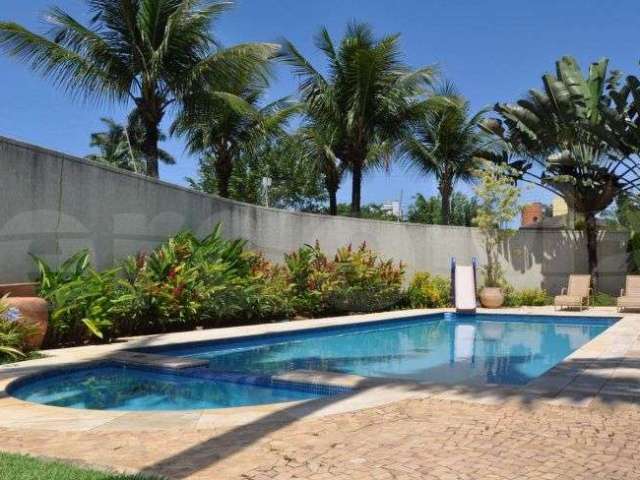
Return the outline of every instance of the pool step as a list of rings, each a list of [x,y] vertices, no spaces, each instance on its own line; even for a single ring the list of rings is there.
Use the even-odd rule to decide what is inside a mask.
[[[109,356],[109,360],[128,365],[153,367],[157,368],[177,370],[206,366],[210,363],[207,360],[195,359],[183,357],[177,357],[129,351],[119,351]]]
[[[271,377],[275,380],[286,382],[316,384],[350,389],[354,390],[365,389],[378,385],[382,385],[392,383],[399,383],[396,381],[388,379],[364,377],[356,375],[333,372],[298,369],[277,375]]]

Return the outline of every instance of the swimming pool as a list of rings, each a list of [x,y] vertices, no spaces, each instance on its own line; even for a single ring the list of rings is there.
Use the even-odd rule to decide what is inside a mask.
[[[243,338],[238,339],[143,350],[149,353],[208,360],[208,366],[171,373],[111,365],[71,372],[55,372],[45,378],[27,379],[11,388],[10,393],[18,398],[43,404],[83,408],[127,410],[178,410],[238,406],[311,399],[344,392],[332,387],[306,386],[275,382],[271,376],[297,370],[309,370],[398,379],[421,383],[522,385],[539,376],[604,331],[618,319],[611,317],[571,317],[516,315],[471,315],[440,314],[397,320],[389,320]]]
[[[368,377],[396,378],[418,382],[472,383],[521,385],[539,376],[586,343],[604,331],[615,322],[616,318],[572,317],[517,315],[471,315],[442,314],[403,320],[394,320],[362,325],[341,326],[325,329],[248,339],[238,341],[155,349],[153,352],[209,360],[209,368],[215,371],[268,374],[272,375],[294,370],[316,370],[352,374]]]

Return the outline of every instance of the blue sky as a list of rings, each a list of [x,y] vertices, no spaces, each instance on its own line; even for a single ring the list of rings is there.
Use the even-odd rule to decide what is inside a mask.
[[[334,37],[340,37],[348,20],[354,19],[371,23],[378,34],[400,33],[406,62],[414,66],[437,64],[448,79],[452,80],[477,108],[516,99],[530,88],[539,86],[542,73],[553,69],[555,60],[563,55],[574,55],[585,68],[592,61],[604,56],[611,58],[610,67],[639,75],[640,48],[637,38],[637,23],[640,18],[640,2],[629,0],[539,0],[535,1],[515,0],[323,0],[242,0],[215,25],[216,36],[225,44],[252,41],[276,41],[284,35],[320,66],[321,57],[313,49],[312,36],[322,24],[327,26]],[[89,133],[102,129],[99,117],[110,116],[121,121],[130,106],[97,106],[75,102],[12,59],[0,57],[0,134],[83,157],[89,152]],[[399,197],[402,191],[405,205],[418,192],[428,195],[435,193],[434,179],[419,177],[400,168],[394,168],[388,173],[371,173],[365,180],[363,194],[365,202],[378,202]],[[79,18],[87,19],[83,0],[3,1],[0,19],[15,21],[34,29],[43,28],[42,14],[48,6],[58,5]],[[178,158],[177,166],[161,167],[162,179],[184,184],[184,176],[195,175],[197,161],[186,154],[180,139],[171,139],[163,146]],[[286,67],[279,67],[270,93],[271,99],[295,93],[297,83]],[[546,195],[534,189],[524,193],[525,200],[546,199]],[[347,201],[351,195],[347,180],[340,192],[340,201]]]

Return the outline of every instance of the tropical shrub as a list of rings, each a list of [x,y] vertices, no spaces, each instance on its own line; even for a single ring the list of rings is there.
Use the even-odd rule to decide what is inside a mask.
[[[199,241],[191,232],[182,232],[171,238],[149,254],[141,253],[126,260],[123,264],[123,268],[127,293],[122,296],[122,318],[118,325],[118,334],[147,333],[193,327],[203,315],[205,305],[212,303],[222,292],[234,287],[238,269],[249,269],[248,263],[241,259],[244,246],[243,242],[227,242],[221,238],[219,229],[215,229],[212,234]]]
[[[616,306],[617,302],[616,298],[606,293],[602,292],[595,292],[590,299],[590,305],[595,307],[602,306]]]
[[[351,245],[338,249],[334,260],[336,285],[328,295],[330,307],[337,312],[370,312],[383,310],[395,306],[403,300],[402,283],[404,272],[404,267],[402,263],[395,265],[392,260],[384,260],[368,247],[366,243],[362,243],[360,247],[354,249]]]
[[[261,254],[246,251],[243,256],[248,261],[250,268],[248,273],[240,277],[239,287],[233,290],[235,302],[219,305],[225,308],[232,307],[238,313],[234,315],[227,315],[227,325],[230,319],[234,324],[266,320],[281,319],[293,316],[295,312],[295,308],[292,296],[292,286],[285,268],[267,261]],[[221,317],[219,309],[213,308],[210,314],[216,318],[216,326],[225,321],[225,317]]]
[[[403,297],[401,289],[404,270],[403,264],[395,265],[392,260],[384,261],[364,243],[355,250],[351,245],[338,249],[333,261],[323,253],[318,243],[313,246],[307,245],[285,256],[285,264],[292,288],[293,302],[296,313],[308,316],[314,316],[325,314],[351,312],[365,312],[383,310],[399,303]]]
[[[118,327],[118,334],[144,333],[185,329],[201,326],[218,326],[289,316],[292,310],[287,294],[289,286],[282,268],[274,266],[261,256],[245,250],[245,242],[238,240],[226,240],[221,237],[221,230],[218,225],[211,234],[201,240],[190,232],[181,232],[149,254],[140,254],[125,261],[123,267],[127,291],[121,300],[122,309]]]
[[[101,339],[109,339],[112,320],[116,309],[117,291],[122,290],[117,277],[117,270],[99,273],[92,268],[89,250],[81,250],[62,263],[57,269],[52,268],[44,259],[32,255],[39,271],[39,294],[50,303],[50,315],[49,326],[44,342],[45,347],[81,343],[95,336]]]
[[[199,239],[191,232],[178,233],[149,253],[142,252],[125,260],[111,271],[97,272],[92,266],[87,251],[80,252],[64,262],[56,271],[43,260],[35,257],[40,273],[40,293],[50,302],[51,318],[45,346],[78,344],[97,340],[104,341],[120,336],[184,330],[200,327],[214,327],[289,318],[296,315],[311,316],[340,312],[358,312],[382,310],[398,304],[403,298],[402,286],[403,266],[382,259],[364,244],[355,249],[350,246],[339,249],[334,259],[329,259],[317,245],[304,247],[285,256],[285,265],[274,265],[261,255],[247,250],[244,241],[222,239],[220,226],[205,238]]]
[[[531,288],[527,288],[519,290],[514,289],[513,287],[508,286],[503,288],[504,300],[504,306],[510,307],[533,306],[543,306],[552,304],[553,299],[544,289]]]
[[[306,245],[293,252],[285,255],[285,264],[291,285],[295,310],[302,315],[314,316],[330,310],[329,298],[338,285],[335,262],[330,261],[320,248],[317,242],[314,246]]]
[[[291,316],[294,311],[288,276],[284,268],[274,266],[259,255],[245,250],[245,242],[224,240],[221,236],[220,228],[216,227],[213,233],[201,240],[188,231],[179,233],[149,253],[140,253],[127,259],[118,267],[106,272],[96,272],[91,265],[87,252],[80,252],[64,262],[58,270],[51,268],[44,260],[36,258],[40,273],[40,292],[51,304],[51,326],[45,342],[47,346],[83,343],[94,337],[106,341],[118,336],[192,329],[197,326],[219,326]]]
[[[111,338],[114,318],[118,316],[120,296],[124,290],[117,276],[118,269],[105,272],[98,272],[89,267],[82,275],[66,283],[61,283],[54,288],[48,289],[41,286],[41,290],[45,290],[44,298],[50,302],[50,318],[44,345],[48,347],[83,343],[88,341],[94,336],[100,339],[107,340]]]
[[[409,304],[412,308],[441,308],[451,306],[451,284],[450,280],[444,277],[430,274],[426,272],[418,272],[414,277],[407,291],[407,295]]]
[[[62,263],[56,271],[42,259],[34,255],[31,255],[35,262],[39,272],[40,294],[45,297],[51,292],[61,286],[84,277],[91,268],[90,252],[85,249],[78,252]]]
[[[20,313],[17,309],[11,308],[0,297],[0,363],[2,363],[24,357],[27,349],[27,339],[34,333],[33,328],[20,322]]]

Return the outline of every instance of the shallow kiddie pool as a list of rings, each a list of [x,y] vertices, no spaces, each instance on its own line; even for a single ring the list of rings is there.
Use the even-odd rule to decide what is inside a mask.
[[[268,378],[239,378],[235,381],[221,381],[198,369],[172,373],[108,363],[80,369],[55,371],[35,379],[26,379],[11,385],[9,389],[10,394],[26,401],[54,406],[98,410],[155,411],[223,408],[315,399],[345,391],[338,388],[270,381]]]
[[[144,349],[148,353],[207,360],[209,365],[172,372],[108,364],[71,371],[54,371],[42,376],[20,379],[9,386],[9,394],[26,401],[66,407],[108,410],[182,410],[232,407],[314,399],[347,391],[343,388],[313,384],[282,382],[272,377],[289,371],[309,370],[408,380],[419,383],[522,385],[539,376],[611,326],[618,319],[613,317],[579,317],[512,315],[477,315],[435,314],[426,316],[247,337],[229,340]]]

